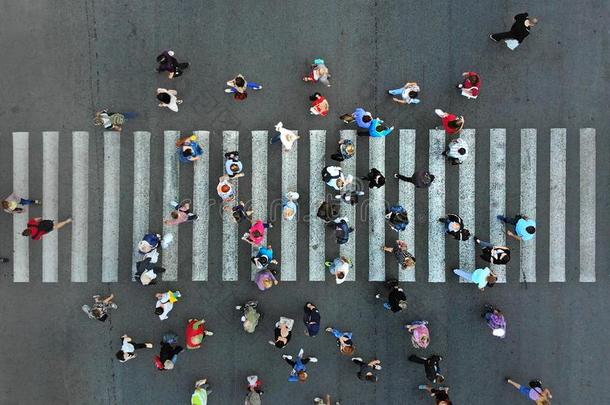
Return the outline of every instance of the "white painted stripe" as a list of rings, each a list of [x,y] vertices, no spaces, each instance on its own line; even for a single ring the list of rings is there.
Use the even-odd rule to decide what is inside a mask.
[[[193,163],[193,212],[199,217],[193,224],[192,255],[192,281],[208,281],[208,255],[209,243],[208,239],[209,233],[209,213],[210,209],[209,186],[209,131],[194,131],[194,134],[198,137],[198,141],[204,150],[204,152],[199,160]]]
[[[475,190],[476,144],[475,129],[465,129],[460,136],[467,144],[469,148],[469,153],[467,158],[459,167],[459,215],[463,218],[465,226],[471,233],[471,238],[466,241],[459,241],[460,268],[469,271],[475,270],[476,250],[473,235],[475,235]],[[460,277],[460,282],[465,281]]]
[[[308,218],[309,226],[309,281],[325,281],[325,226],[323,221],[316,216],[319,207],[325,199],[324,183],[321,179],[321,172],[325,165],[325,149],[326,131],[322,130],[312,130],[310,133],[310,152],[309,203],[309,214]]]
[[[168,218],[168,214],[172,209],[170,205],[170,201],[181,201],[179,193],[179,167],[180,163],[178,157],[176,143],[180,136],[180,131],[164,131],[164,163],[162,212],[160,214],[164,219]],[[166,270],[163,274],[163,281],[176,281],[178,268],[178,253],[179,225],[168,225],[163,223],[163,235],[170,233],[173,235],[173,242],[165,249],[161,249],[162,265]]]
[[[293,221],[287,221],[282,219],[281,226],[281,277],[282,281],[296,281],[297,257],[297,224],[298,216]],[[289,152],[282,151],[282,197],[285,197],[288,192],[298,192],[297,187],[297,181],[298,177],[297,168],[298,146],[298,140]],[[298,135],[297,131],[293,132]]]
[[[42,132],[43,156],[43,198],[44,203],[42,207],[43,214],[43,219],[49,219],[54,220],[56,225],[59,221],[58,215],[59,183],[58,185],[59,158],[59,132]],[[53,231],[46,235],[42,239],[42,282],[58,282],[58,231]]]
[[[441,217],[445,216],[445,160],[442,154],[445,148],[445,131],[441,130],[430,130],[429,139],[429,172],[435,176],[435,178],[428,190],[429,204],[428,253],[429,277],[429,282],[445,282],[445,234],[442,224],[437,220]]]
[[[506,209],[505,205],[506,197],[505,185],[506,163],[506,129],[490,129],[490,199],[489,222],[489,236],[491,244],[504,246],[506,243],[506,236],[504,232],[504,224],[497,219],[497,215],[506,215]],[[490,268],[496,273],[498,278],[497,282],[502,283],[506,282],[506,265],[490,265]]]
[[[88,276],[87,272],[88,262],[88,223],[89,219],[88,215],[89,193],[89,133],[82,131],[76,131],[72,133],[72,216],[73,221],[70,225],[72,234],[71,255],[71,282],[87,282]]]
[[[119,247],[120,183],[120,133],[112,131],[104,131],[104,181],[103,204],[102,247],[102,282],[114,282],[118,281],[118,257]]]
[[[346,281],[355,281],[357,267],[356,264],[356,218],[355,207],[348,204],[342,203],[341,206],[341,216],[347,217],[348,225],[354,228],[354,232],[350,234],[348,243],[340,245],[340,255],[349,258],[352,262],[352,268],[346,277]],[[341,163],[341,166],[345,175],[351,175],[356,176],[356,157],[346,160]],[[355,130],[340,130],[340,139],[348,139],[352,141],[355,147],[357,143],[357,135]]]
[[[232,213],[227,211],[223,210],[223,258],[222,281],[237,281],[238,277],[238,260],[237,256],[238,250],[238,227],[232,218]],[[239,131],[223,131],[223,153],[238,150],[239,138]],[[236,193],[236,199],[239,199],[237,188],[238,181],[235,181]],[[222,171],[224,174],[224,159],[222,165]]]
[[[29,193],[29,132],[13,132],[13,191],[17,196],[25,198],[30,198]],[[13,278],[14,282],[29,282],[29,239],[21,235],[22,231],[26,228],[30,212],[25,213],[13,215]]]
[[[369,203],[368,207],[369,221],[369,281],[385,281],[385,253],[382,249],[385,245],[385,186],[378,188],[374,188],[369,190]],[[381,173],[385,173],[385,137],[379,138],[375,138],[369,137],[369,168],[377,168]]]
[[[537,150],[537,133],[536,129],[521,129],[521,170],[520,213],[536,220],[536,198]],[[536,239],[520,243],[520,281],[536,282]]]
[[[566,128],[551,128],[550,151],[550,184],[549,207],[549,229],[548,233],[549,245],[549,282],[565,282],[565,231],[566,209]]]
[[[150,194],[150,140],[151,136],[150,132],[136,131],[134,134],[134,173],[133,180],[134,184],[133,199],[133,221],[132,244],[133,249],[132,268],[132,281],[135,280],[136,262],[141,259],[141,254],[138,252],[137,245],[142,239],[145,234],[149,233],[149,206],[151,197]]]
[[[580,131],[580,239],[580,282],[596,282],[595,270],[596,236],[596,134],[595,129],[591,128],[581,128]]]
[[[269,140],[267,131],[252,131],[252,202],[251,206],[253,213],[253,218],[266,220],[268,216],[267,211],[267,187],[268,174],[267,170],[268,150]],[[256,265],[252,264],[251,269],[251,280],[254,280],[257,270]],[[254,256],[258,248],[252,246],[251,249],[252,256]],[[265,233],[263,244],[267,244],[267,233]]]
[[[404,240],[407,242],[409,252],[417,258],[415,251],[415,234],[416,222],[414,185],[403,181],[399,181],[399,204],[405,208],[412,222],[407,226],[406,230],[399,233],[399,239]],[[415,171],[416,130],[412,129],[401,129],[399,132],[399,173],[409,176]],[[415,268],[403,269],[399,263],[398,268],[399,281],[415,282]],[[391,178],[392,174],[386,173],[386,179]]]

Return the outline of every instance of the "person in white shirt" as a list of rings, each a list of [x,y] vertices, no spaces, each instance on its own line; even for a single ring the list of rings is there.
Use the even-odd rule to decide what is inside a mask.
[[[136,357],[135,350],[146,348],[150,348],[154,347],[152,343],[139,343],[133,342],[132,338],[125,334],[121,337],[122,339],[122,345],[120,350],[116,353],[116,357],[119,361],[123,363]]]
[[[181,296],[180,291],[171,292],[173,291],[169,291],[164,293],[158,293],[155,295],[157,299],[156,305],[155,314],[158,315],[160,320],[164,320],[168,318],[168,314],[173,308],[173,303],[177,301]]]
[[[283,145],[284,151],[290,151],[292,148],[295,141],[301,138],[295,134],[294,131],[284,128],[282,121],[277,123],[274,129],[280,133],[274,137],[270,139],[270,144],[274,144],[281,141],[282,145]]]
[[[393,100],[398,103],[405,104],[418,104],[420,101],[419,97],[420,88],[416,82],[407,82],[403,87],[387,91],[392,96],[400,96],[400,98],[393,97]]]
[[[468,146],[465,140],[461,138],[457,138],[450,141],[445,152],[444,150],[443,155],[447,157],[452,164],[453,165],[461,164],[465,161],[468,155]]]
[[[341,191],[345,189],[345,187],[353,183],[353,175],[345,175],[340,167],[336,166],[328,166],[323,169],[322,174],[323,179],[326,184],[336,190]]]
[[[182,104],[183,100],[177,98],[177,91],[175,90],[161,88],[157,88],[157,98],[160,102],[158,107],[166,107],[175,112],[178,112],[178,104]]]

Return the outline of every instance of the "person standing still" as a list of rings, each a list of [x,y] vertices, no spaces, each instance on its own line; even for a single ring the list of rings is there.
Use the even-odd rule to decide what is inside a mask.
[[[528,13],[522,13],[514,16],[514,22],[511,27],[510,31],[492,34],[489,36],[493,41],[498,42],[504,40],[514,40],[518,43],[512,49],[516,48],[529,35],[531,28],[535,26],[538,22],[538,19],[534,17],[529,17]]]

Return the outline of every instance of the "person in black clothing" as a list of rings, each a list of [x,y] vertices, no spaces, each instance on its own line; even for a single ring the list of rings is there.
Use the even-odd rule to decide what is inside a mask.
[[[159,64],[158,68],[155,70],[160,73],[165,71],[169,73],[168,77],[171,79],[174,77],[177,77],[183,74],[183,70],[189,67],[189,63],[179,63],[174,56],[174,52],[171,50],[166,50],[158,56],[156,60]]]
[[[409,182],[413,184],[418,188],[427,188],[431,185],[435,178],[435,176],[426,170],[416,170],[411,177],[408,177],[395,172],[394,176],[395,178],[401,180]]]
[[[335,195],[335,199],[341,200],[353,206],[354,205],[358,203],[360,197],[366,194],[362,191],[356,190],[350,190],[352,191],[347,191],[340,194]]]
[[[157,363],[157,368],[160,370],[172,370],[176,363],[178,354],[183,351],[183,346],[176,345],[177,339],[177,335],[169,333],[171,334],[166,334],[161,342],[160,355],[156,357]]]
[[[317,216],[321,219],[327,224],[328,224],[338,218],[339,214],[339,210],[335,204],[331,202],[323,201],[319,208],[318,207]]]
[[[469,239],[471,235],[470,231],[464,228],[464,223],[462,218],[456,214],[449,214],[445,217],[439,218],[439,222],[444,223],[446,227],[445,232],[452,237],[457,240],[461,240],[465,241]]]
[[[352,362],[360,366],[360,369],[357,374],[358,378],[361,380],[376,383],[378,380],[378,376],[373,372],[376,370],[381,370],[381,361],[378,359],[374,359],[367,363],[360,357],[351,358]]]
[[[448,393],[449,388],[445,387],[440,387],[437,389],[430,386],[426,384],[423,384],[418,386],[419,389],[428,391],[435,400],[437,405],[453,405],[449,398]]]
[[[369,185],[368,185],[370,189],[374,188],[378,188],[382,187],[385,183],[385,178],[379,170],[375,168],[371,168],[367,176],[361,177],[361,179],[369,182]]]
[[[140,281],[144,285],[152,285],[156,284],[156,279],[160,273],[161,274],[166,271],[166,269],[151,263],[151,257],[146,257],[145,259],[136,263],[136,272],[134,276],[135,280]]]
[[[480,240],[476,235],[474,238],[475,243],[481,246],[482,250],[482,254],[480,256],[482,259],[493,264],[503,265],[507,264],[510,260],[510,248],[505,246],[496,246],[489,242]]]
[[[346,244],[349,240],[349,234],[354,231],[354,228],[349,226],[345,217],[335,219],[332,223],[333,228],[334,227],[335,231],[335,235],[337,244]]]
[[[407,305],[406,296],[403,289],[398,287],[398,280],[394,279],[386,281],[386,287],[390,288],[390,292],[388,296],[388,302],[384,302],[383,307],[395,313],[399,312],[406,309]],[[375,296],[376,299],[380,299],[382,294],[378,293]]]
[[[8,263],[10,260],[8,258],[0,257],[0,263]]]
[[[305,334],[312,337],[316,336],[319,332],[321,319],[320,313],[317,307],[311,302],[306,302],[304,309],[304,316],[303,321],[306,327]]]
[[[537,18],[528,16],[528,13],[520,13],[522,14],[517,14],[514,18],[515,21],[511,27],[510,31],[506,32],[491,34],[490,38],[496,42],[504,40],[512,39],[516,40],[520,43],[529,35],[531,27],[535,26],[539,20]]]
[[[408,359],[409,361],[420,364],[424,364],[426,376],[431,383],[442,383],[444,380],[444,376],[440,372],[440,361],[442,361],[442,357],[437,355],[433,355],[427,358],[415,355],[410,355]]]

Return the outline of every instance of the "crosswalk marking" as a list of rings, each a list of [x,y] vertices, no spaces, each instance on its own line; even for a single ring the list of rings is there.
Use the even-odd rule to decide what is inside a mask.
[[[192,251],[192,281],[208,281],[208,250],[209,246],[208,239],[208,230],[210,206],[209,189],[209,131],[193,131],[204,151],[200,159],[193,164],[193,212],[199,217],[193,224]]]
[[[550,166],[549,221],[548,233],[549,247],[549,282],[565,282],[565,229],[566,207],[566,130],[562,128],[552,128],[550,142]]]
[[[399,233],[399,239],[406,241],[410,253],[417,258],[415,251],[415,229],[416,225],[415,204],[415,198],[413,185],[403,181],[399,181],[399,204],[406,209],[411,221],[406,230]],[[401,129],[399,132],[399,168],[398,172],[405,175],[411,175],[415,169],[416,132],[412,129]],[[415,268],[403,269],[399,263],[398,268],[399,281],[415,282]],[[386,183],[390,184],[393,174],[386,172]]]
[[[59,133],[47,131],[42,133],[43,155],[43,195],[44,205],[42,206],[43,214],[43,219],[49,219],[54,220],[56,224],[59,222],[58,214],[59,194],[58,196],[59,154]],[[58,232],[55,231],[48,234],[42,240],[42,254],[45,259],[42,263],[42,282],[58,282]]]
[[[428,218],[429,222],[428,233],[428,250],[429,282],[445,282],[445,235],[442,225],[438,221],[439,218],[445,216],[445,162],[442,153],[445,148],[445,141],[446,135],[444,130],[430,130],[429,139],[429,172],[436,177],[428,189],[429,203],[429,213]]]
[[[506,198],[505,184],[506,172],[506,129],[490,129],[490,149],[489,194],[490,198],[489,221],[489,240],[492,244],[505,246],[506,242],[503,223],[497,219],[497,215],[506,215],[506,208],[505,204]],[[497,282],[502,283],[506,282],[506,266],[502,265],[490,265],[490,267],[496,274],[498,278]]]
[[[71,282],[87,282],[88,277],[87,273],[88,259],[88,225],[89,181],[89,133],[82,131],[76,131],[72,133],[72,217],[73,221],[71,224],[72,240],[71,263]]]
[[[326,131],[320,130],[312,130],[310,133],[310,159],[309,198],[309,214],[308,218],[309,230],[309,281],[325,281],[325,226],[322,220],[316,216],[319,207],[325,198],[325,185],[321,180],[321,172],[325,165],[325,151]]]
[[[536,197],[537,149],[537,134],[536,129],[521,129],[521,169],[520,214],[527,216],[536,219]],[[520,243],[520,267],[522,270],[520,274],[520,281],[536,282],[536,239],[526,242]],[[506,214],[511,216],[515,213],[508,213]]]
[[[580,275],[579,280],[582,282],[595,282],[596,278],[595,272],[596,216],[596,136],[595,129],[591,128],[581,128],[580,133],[580,234]]]
[[[267,211],[267,186],[266,182],[268,177],[268,153],[269,137],[267,131],[252,131],[252,203],[251,207],[253,212],[253,218],[266,220],[268,216]],[[258,270],[255,264],[251,264],[251,278],[253,281]],[[252,245],[251,250],[252,257],[255,255],[258,249]],[[264,234],[263,245],[267,245],[267,233]]]
[[[119,210],[120,194],[120,136],[118,132],[110,131],[104,131],[104,181],[102,239],[102,282],[114,282],[118,281],[119,222],[120,208]]]
[[[385,244],[385,187],[370,189],[369,194],[368,214],[369,218],[369,281],[385,281],[385,252],[381,249]],[[377,168],[381,173],[385,173],[385,138],[373,138],[369,137],[369,168]]]
[[[13,132],[13,192],[18,196],[26,198],[31,198],[29,194],[29,132]],[[28,217],[31,215],[28,208],[28,212],[20,214],[13,215],[13,278],[14,282],[29,282],[29,239],[20,234],[27,227]]]
[[[133,206],[133,230],[132,245],[133,249],[132,268],[132,280],[135,280],[136,264],[141,257],[136,247],[145,234],[149,233],[149,210],[150,188],[150,132],[135,131],[133,141],[134,147]]]
[[[340,245],[340,256],[345,256],[351,260],[352,264],[352,268],[346,277],[346,281],[354,281],[356,276],[355,274],[357,269],[356,262],[356,235],[357,229],[356,222],[355,207],[348,204],[341,203],[341,216],[345,216],[349,225],[356,230],[350,234],[348,243]],[[353,159],[344,160],[341,164],[342,169],[346,176],[351,175],[356,176],[355,170],[356,168],[356,158],[351,158]],[[355,130],[340,130],[340,139],[348,139],[352,141],[357,151],[357,136]]]
[[[164,131],[164,163],[163,190],[162,211],[160,214],[162,218],[166,219],[171,209],[169,205],[170,201],[175,201],[179,202],[181,198],[179,194],[179,176],[180,164],[176,150],[176,142],[180,136],[180,131]],[[168,247],[161,250],[162,265],[166,270],[163,274],[163,281],[176,281],[178,268],[178,255],[179,225],[168,225],[163,223],[163,235],[170,233],[173,235],[173,241]]]
[[[238,277],[238,260],[237,256],[238,240],[238,229],[237,224],[233,221],[231,212],[223,210],[223,258],[222,281],[237,281]],[[223,154],[232,151],[238,150],[239,139],[239,135],[238,131],[223,131]],[[236,200],[239,200],[237,181],[234,182]],[[222,171],[224,172],[224,160]]]
[[[281,279],[284,281],[296,281],[297,255],[297,225],[298,217],[291,221],[281,220]],[[298,140],[289,152],[282,152],[282,198],[284,198],[289,191],[297,192],[297,183],[298,175],[297,170]],[[297,131],[294,132],[298,135]]]
[[[462,218],[466,227],[471,233],[471,238],[466,241],[459,241],[459,258],[460,268],[470,271],[475,270],[476,260],[476,253],[473,235],[475,235],[475,200],[476,196],[475,188],[476,146],[475,129],[465,129],[460,136],[465,141],[469,148],[468,158],[459,166],[459,214]],[[461,277],[459,281],[464,281]]]

